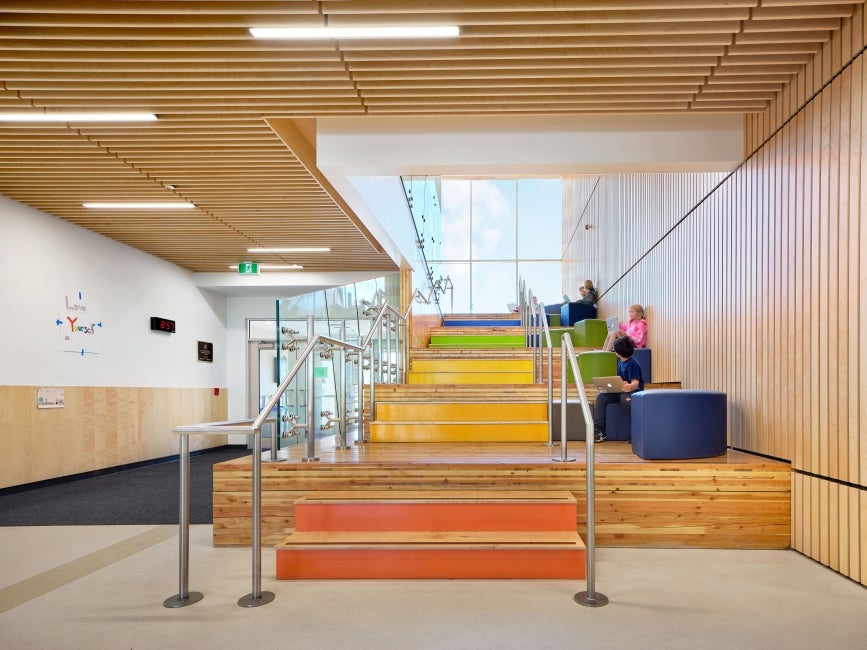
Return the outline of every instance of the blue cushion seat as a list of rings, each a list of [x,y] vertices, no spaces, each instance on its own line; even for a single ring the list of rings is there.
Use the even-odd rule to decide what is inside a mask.
[[[631,436],[633,453],[644,459],[652,460],[672,460],[715,457],[726,453],[727,443],[727,395],[722,391],[662,389],[638,392],[633,395],[632,402]]]

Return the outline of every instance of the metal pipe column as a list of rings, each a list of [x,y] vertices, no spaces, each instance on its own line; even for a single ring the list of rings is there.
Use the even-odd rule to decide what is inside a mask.
[[[306,379],[307,387],[306,422],[307,446],[306,444],[307,457],[300,459],[304,462],[312,462],[320,460],[315,455],[314,397],[315,395],[314,385],[315,377],[314,368],[315,362],[312,354],[307,357]],[[314,336],[313,331],[314,326],[313,321],[313,316],[307,316],[308,341],[313,341]]]
[[[189,466],[189,435],[183,432],[180,436],[180,453],[179,460],[180,474],[179,519],[179,593],[164,600],[164,607],[171,608],[180,608],[199,602],[204,597],[201,592],[188,592],[189,562]]]
[[[261,429],[254,429],[252,433],[253,437],[253,450],[252,467],[253,471],[252,482],[252,537],[251,541],[252,553],[252,592],[238,599],[238,605],[247,608],[257,607],[272,602],[275,597],[273,592],[261,592],[261,468],[262,462]]]

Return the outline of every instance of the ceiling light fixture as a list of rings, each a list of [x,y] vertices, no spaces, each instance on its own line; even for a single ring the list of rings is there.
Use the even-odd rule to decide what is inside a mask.
[[[131,121],[157,121],[157,116],[151,113],[137,112],[100,112],[82,113],[60,112],[16,112],[14,113],[0,113],[0,121],[7,122],[108,122]]]
[[[346,27],[286,27],[264,28],[250,28],[250,32],[255,38],[272,39],[366,39],[413,38],[431,38],[454,37],[459,36],[460,32],[459,27],[455,26],[368,26]]]
[[[248,248],[246,252],[261,253],[300,253],[329,252],[332,250],[328,247],[278,247],[274,248]]]
[[[258,267],[259,270],[297,270],[305,268],[301,265],[295,264],[287,264],[283,265],[273,264],[275,265],[267,264],[259,264]],[[234,270],[238,270],[238,265],[230,265],[228,269]]]
[[[163,201],[161,202],[94,202],[82,203],[83,207],[91,209],[144,210],[174,210],[193,209],[197,207],[192,203],[173,201]]]

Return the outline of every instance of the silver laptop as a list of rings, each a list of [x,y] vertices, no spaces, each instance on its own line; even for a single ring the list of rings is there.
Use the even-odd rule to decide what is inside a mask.
[[[600,392],[613,393],[620,393],[624,392],[623,388],[624,382],[620,376],[606,376],[602,377],[596,377],[592,378],[593,384],[597,386]]]
[[[610,333],[619,329],[619,325],[618,321],[616,317],[611,317],[606,319],[607,329],[609,333]]]
[[[563,297],[564,301],[567,303],[568,303],[572,302],[571,298],[566,294],[564,292]]]

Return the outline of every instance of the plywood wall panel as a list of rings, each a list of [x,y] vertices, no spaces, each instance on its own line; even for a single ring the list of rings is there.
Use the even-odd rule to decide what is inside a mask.
[[[15,486],[178,454],[179,442],[171,428],[181,425],[227,420],[227,390],[221,389],[219,396],[214,396],[211,388],[85,387],[64,387],[65,407],[57,409],[36,409],[37,386],[0,386],[0,429],[5,450],[0,461],[0,488]],[[193,436],[190,447],[194,450],[226,444],[226,435]]]
[[[867,479],[867,368],[867,258],[864,226],[867,162],[864,156],[864,10],[859,7],[853,20],[824,47],[763,114],[745,117],[746,161],[705,198],[711,186],[710,174],[700,180],[688,174],[632,175],[569,179],[563,192],[573,196],[591,191],[580,219],[600,225],[584,248],[567,250],[567,274],[594,277],[602,290],[600,314],[624,317],[627,305],[637,301],[647,306],[655,381],[681,381],[685,387],[723,390],[728,394],[731,445],[793,462],[792,540],[799,551],[862,583],[867,522],[863,509]],[[565,220],[577,225],[577,214]]]

